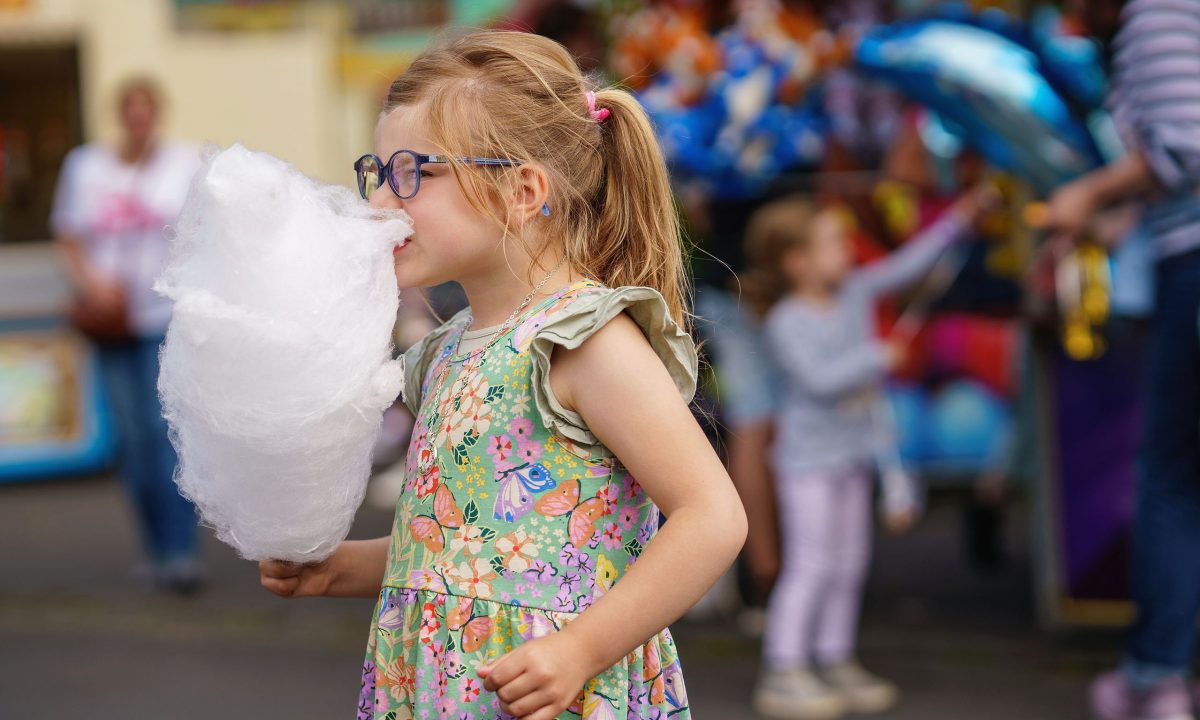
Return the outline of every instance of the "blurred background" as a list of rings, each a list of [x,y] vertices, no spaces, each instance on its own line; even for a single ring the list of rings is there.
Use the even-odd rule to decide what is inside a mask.
[[[902,463],[928,491],[925,515],[907,534],[877,533],[859,653],[872,669],[898,682],[904,697],[884,718],[1031,720],[1087,717],[1084,689],[1094,673],[1115,663],[1130,610],[1128,564],[1150,260],[1133,223],[1114,217],[1101,231],[1134,238],[1115,253],[1086,246],[1039,273],[1039,202],[1064,183],[1121,155],[1106,107],[1110,39],[1095,16],[1115,18],[1120,2],[986,2],[950,4],[926,0],[847,0],[843,2],[555,0],[0,0],[0,718],[38,718],[80,713],[92,718],[342,718],[352,711],[371,603],[357,600],[282,601],[259,589],[256,567],[204,534],[180,563],[157,562],[163,540],[146,539],[145,503],[128,503],[118,458],[123,436],[154,424],[154,412],[123,421],[113,367],[145,380],[154,373],[112,352],[113,338],[154,338],[151,319],[131,330],[99,310],[80,310],[81,270],[72,204],[88,202],[79,185],[104,162],[74,148],[105,148],[140,167],[124,192],[134,200],[152,171],[157,214],[140,226],[135,202],[104,222],[159,229],[180,201],[200,145],[238,143],[279,156],[320,181],[353,186],[352,160],[373,149],[373,128],[385,89],[422,47],[458,27],[502,27],[543,33],[565,44],[588,72],[634,90],[655,121],[695,250],[697,333],[712,342],[702,408],[755,517],[769,526],[772,501],[744,481],[766,449],[731,438],[742,419],[730,408],[741,349],[720,336],[748,259],[742,245],[747,222],[762,204],[796,191],[835,200],[847,209],[858,263],[882,257],[920,233],[965,188],[986,181],[1004,200],[926,280],[876,310],[881,335],[901,325],[911,341],[887,388]],[[778,558],[767,550],[735,571],[677,627],[697,717],[750,718],[764,602]],[[352,536],[387,534],[410,420],[397,408],[386,416],[376,476]],[[396,331],[402,345],[432,324],[419,301],[406,303]],[[145,170],[148,149],[169,143],[187,159]],[[457,303],[452,289],[433,296],[440,309]],[[147,309],[133,292],[120,302]]]

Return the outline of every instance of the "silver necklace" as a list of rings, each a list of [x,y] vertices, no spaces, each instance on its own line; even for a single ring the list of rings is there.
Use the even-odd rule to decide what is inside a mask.
[[[479,350],[472,352],[471,357],[481,356],[503,333],[507,331],[524,309],[531,303],[533,299],[549,281],[564,265],[566,258],[564,257],[547,275],[538,282],[495,332],[489,337],[487,343]],[[460,333],[455,345],[454,355],[458,355],[458,349],[461,345],[463,333]]]
[[[468,361],[462,368],[455,383],[451,388],[452,394],[447,406],[453,407],[467,385],[469,375],[476,371],[486,353],[511,327],[540,291],[564,265],[566,261],[565,256],[549,273],[536,284],[498,329],[489,336],[487,342],[468,356]],[[426,424],[426,438],[430,451],[427,455],[423,453],[418,454],[418,471],[425,474],[438,465],[440,458],[435,428],[442,420],[440,413],[435,413]],[[460,332],[455,342],[454,349],[446,360],[438,379],[434,386],[433,397],[439,396],[450,372],[450,368],[461,344],[464,331]]]

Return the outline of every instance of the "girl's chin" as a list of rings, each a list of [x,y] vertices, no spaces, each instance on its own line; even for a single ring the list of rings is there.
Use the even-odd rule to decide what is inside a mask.
[[[421,288],[428,288],[443,284],[451,280],[444,268],[436,267],[430,267],[425,256],[417,255],[410,255],[406,249],[401,249],[394,257],[393,267],[398,287],[402,289]]]
[[[404,274],[398,273],[396,275],[397,287],[401,290],[405,290],[423,287],[425,286],[418,281]]]
[[[414,272],[415,268],[410,266],[404,267],[397,263],[395,267],[395,277],[397,282],[397,286],[401,289],[425,288],[434,286],[438,283],[428,278],[423,274],[418,272]]]

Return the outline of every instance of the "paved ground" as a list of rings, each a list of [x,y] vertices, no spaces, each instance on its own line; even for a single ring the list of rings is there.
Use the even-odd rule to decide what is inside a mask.
[[[214,540],[207,549],[213,581],[207,594],[187,600],[160,597],[140,589],[128,576],[135,559],[135,543],[120,492],[111,478],[0,487],[0,719],[85,718],[89,720],[247,718],[331,719],[351,717],[371,603],[351,600],[281,601],[258,589],[256,567],[237,559]],[[1016,556],[1006,572],[985,578],[968,571],[959,551],[956,508],[945,504],[911,537],[881,542],[866,613],[861,655],[870,667],[899,681],[906,692],[903,705],[883,718],[895,720],[1085,720],[1080,703],[1088,675],[1112,661],[1117,638],[1106,632],[1049,637],[1034,630],[1020,526],[1010,532]],[[720,719],[753,718],[746,702],[757,666],[757,643],[737,633],[728,622],[683,622],[676,626],[696,718]],[[354,531],[358,537],[383,533],[390,522],[386,513],[365,508]]]

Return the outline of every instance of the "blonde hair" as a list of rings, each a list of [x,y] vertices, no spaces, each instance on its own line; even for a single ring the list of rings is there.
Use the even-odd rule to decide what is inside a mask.
[[[544,219],[545,238],[563,238],[566,261],[586,275],[609,286],[645,285],[661,292],[675,320],[686,326],[689,287],[678,217],[674,207],[667,169],[648,116],[634,97],[621,89],[593,89],[565,48],[546,38],[521,32],[481,31],[445,41],[423,52],[390,87],[383,112],[400,107],[421,107],[433,142],[447,155],[501,158],[541,166],[548,174],[550,216]],[[455,160],[450,166],[472,205],[507,227],[499,202],[517,170],[465,165]],[[595,91],[595,107],[610,112],[601,123],[589,113],[586,92]],[[536,261],[548,248],[548,244],[529,250]]]
[[[748,224],[744,242],[747,270],[739,276],[743,294],[753,310],[761,317],[789,291],[790,283],[783,269],[783,258],[792,249],[809,247],[812,236],[812,228],[817,218],[830,210],[806,197],[797,195],[785,197],[765,204],[752,215]]]

